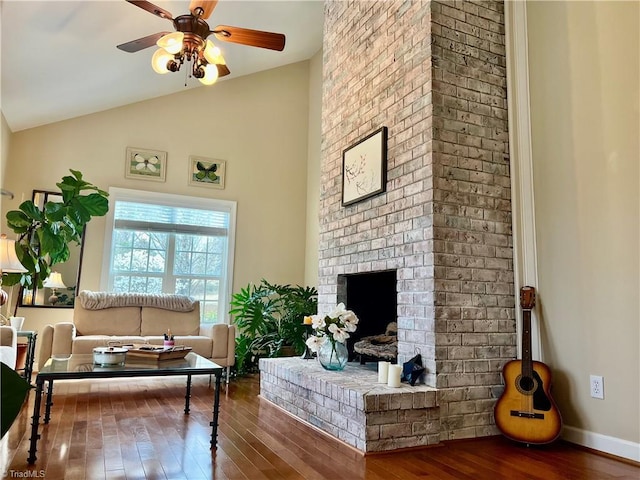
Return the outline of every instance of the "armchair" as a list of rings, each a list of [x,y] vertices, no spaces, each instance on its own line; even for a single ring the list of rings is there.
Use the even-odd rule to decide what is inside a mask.
[[[11,369],[15,369],[17,356],[17,332],[12,326],[0,326],[0,361],[10,367]]]

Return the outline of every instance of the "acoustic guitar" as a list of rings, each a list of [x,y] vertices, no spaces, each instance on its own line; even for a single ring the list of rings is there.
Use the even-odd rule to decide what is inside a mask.
[[[548,366],[544,363],[532,360],[531,351],[531,311],[535,304],[535,288],[526,285],[520,289],[520,302],[523,313],[522,346],[522,359],[508,362],[504,367],[502,372],[505,385],[505,390],[497,402],[494,411],[496,426],[507,437],[515,441],[531,444],[545,444],[554,441],[560,434],[562,426],[561,416],[550,393],[551,381],[551,372]]]

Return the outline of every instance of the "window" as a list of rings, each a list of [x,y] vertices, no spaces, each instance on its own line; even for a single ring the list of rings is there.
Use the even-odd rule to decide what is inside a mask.
[[[103,265],[102,290],[118,292],[171,293],[188,295],[200,301],[202,321],[206,323],[227,323],[232,281],[236,202],[111,188],[109,192],[110,208],[107,219]]]

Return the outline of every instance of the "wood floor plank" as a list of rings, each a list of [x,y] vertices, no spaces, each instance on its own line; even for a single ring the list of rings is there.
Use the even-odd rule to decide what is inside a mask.
[[[197,480],[460,480],[639,480],[640,466],[560,442],[548,446],[527,448],[500,437],[452,441],[436,447],[365,456],[293,418],[259,397],[259,384],[257,376],[233,380],[228,387],[222,386],[218,446],[217,451],[210,448],[213,390],[205,377],[193,379],[190,415],[184,415],[185,378],[121,379],[57,382],[49,425],[41,425],[36,464],[29,467],[27,460],[34,397],[33,392],[8,433],[0,442],[0,461],[6,477],[11,470],[37,477],[42,471],[46,480],[71,479],[94,480],[180,479]]]

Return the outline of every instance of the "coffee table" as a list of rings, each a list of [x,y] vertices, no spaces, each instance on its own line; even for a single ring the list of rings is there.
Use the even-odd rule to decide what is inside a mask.
[[[215,389],[213,411],[213,420],[210,424],[212,428],[211,441],[211,448],[215,449],[217,445],[217,433],[219,410],[221,376],[224,368],[190,351],[183,359],[173,360],[151,361],[130,357],[126,359],[125,365],[105,367],[93,364],[93,354],[76,354],[63,358],[50,358],[40,370],[36,378],[36,394],[32,422],[28,464],[34,464],[36,460],[37,441],[40,437],[38,431],[44,383],[48,382],[44,423],[49,424],[54,381],[77,379],[118,378],[125,377],[187,376],[184,414],[189,414],[189,408],[191,385],[191,376],[196,375],[215,375]]]

